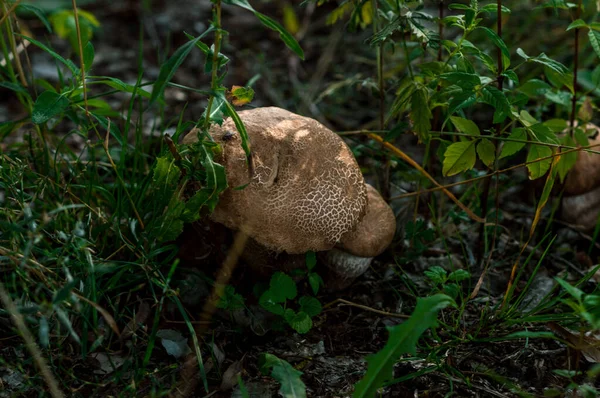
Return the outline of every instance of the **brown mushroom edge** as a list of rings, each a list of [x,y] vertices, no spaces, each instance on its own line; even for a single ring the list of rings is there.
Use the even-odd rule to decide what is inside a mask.
[[[561,218],[578,229],[584,231],[592,230],[596,225],[600,212],[600,155],[582,151],[578,153],[576,164],[569,172],[565,180],[563,189],[564,189],[561,205]],[[592,130],[596,131],[596,136],[589,139],[589,145],[600,145],[600,127],[588,122],[585,126],[586,131]],[[594,147],[593,150],[600,150],[600,147]]]
[[[331,290],[338,290],[348,287],[354,280],[368,269],[372,262],[373,258],[383,253],[393,240],[396,229],[396,219],[392,210],[375,188],[366,183],[368,196],[367,212],[354,230],[344,236],[338,245],[333,249],[321,254],[320,257],[328,268],[329,274],[327,287]]]

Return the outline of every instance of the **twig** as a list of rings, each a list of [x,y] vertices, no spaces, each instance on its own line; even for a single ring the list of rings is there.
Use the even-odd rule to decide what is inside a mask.
[[[323,306],[323,309],[330,307],[337,303],[339,303],[343,305],[347,305],[362,309],[368,311],[382,315],[391,317],[407,319],[411,316],[403,314],[393,313],[375,309],[374,308],[359,304],[340,298],[339,298]]]
[[[370,138],[378,142],[382,143],[384,147],[391,151],[417,170],[441,190],[473,220],[481,223],[485,223],[485,219],[482,218],[473,213],[470,209],[461,202],[448,190],[436,181],[426,170],[401,150],[393,145],[385,141],[380,137],[374,134],[369,134]]]

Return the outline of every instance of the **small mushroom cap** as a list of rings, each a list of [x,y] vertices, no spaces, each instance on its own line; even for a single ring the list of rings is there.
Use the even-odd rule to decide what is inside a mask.
[[[584,151],[580,151],[577,155],[577,161],[566,177],[564,185],[564,192],[566,196],[579,195],[590,191],[600,186],[600,155]],[[600,128],[592,123],[589,123],[585,125],[585,130],[595,130],[597,135],[589,140],[590,145],[600,145]],[[594,147],[593,150],[599,150],[600,147]]]
[[[367,212],[358,224],[356,229],[345,235],[342,239],[340,245],[344,250],[356,256],[365,257],[374,257],[380,254],[389,246],[393,239],[396,229],[396,220],[392,210],[375,188],[368,184],[365,184],[367,188],[368,200]]]
[[[367,202],[367,191],[358,165],[351,151],[340,137],[315,120],[276,107],[266,107],[238,112],[248,132],[252,152],[255,172],[252,181],[243,189],[234,189],[248,183],[248,169],[239,134],[230,134],[237,131],[233,121],[229,118],[220,126],[213,126],[210,131],[215,141],[222,145],[224,151],[218,160],[226,169],[229,188],[222,193],[218,204],[211,216],[213,220],[235,230],[244,229],[259,243],[274,251],[285,251],[289,253],[303,253],[310,250],[319,251],[331,249],[342,236],[353,229],[365,213]],[[190,143],[198,139],[195,132],[184,137],[184,143]]]

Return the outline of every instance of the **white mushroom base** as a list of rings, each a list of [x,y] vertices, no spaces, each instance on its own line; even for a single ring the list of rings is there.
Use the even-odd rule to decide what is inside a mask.
[[[369,267],[373,261],[373,257],[362,257],[356,256],[344,251],[335,248],[324,253],[323,254],[324,263],[330,271],[331,277],[328,279],[326,287],[331,290],[340,290],[349,286],[356,278],[364,273]]]

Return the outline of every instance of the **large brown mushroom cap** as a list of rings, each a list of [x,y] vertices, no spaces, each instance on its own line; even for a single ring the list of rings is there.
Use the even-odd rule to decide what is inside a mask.
[[[346,251],[356,256],[365,257],[374,257],[380,254],[389,246],[393,239],[396,229],[396,220],[392,210],[374,187],[367,184],[368,202],[367,211],[365,215],[354,230],[342,237],[340,246]]]
[[[591,191],[600,186],[600,155],[584,151],[580,151],[577,155],[577,161],[566,177],[564,185],[564,192],[566,196],[580,195]],[[600,128],[592,123],[585,124],[585,130],[595,130],[597,135],[589,140],[589,145],[596,145],[600,144]],[[600,147],[591,148],[597,151]]]
[[[367,202],[367,191],[358,165],[350,150],[340,137],[315,120],[297,115],[279,108],[268,107],[238,112],[250,139],[255,169],[254,178],[246,188],[239,190],[233,189],[248,182],[248,169],[239,134],[229,134],[237,131],[232,119],[226,120],[222,126],[213,126],[210,131],[214,139],[224,147],[220,161],[226,169],[229,187],[221,196],[218,205],[210,218],[234,230],[244,229],[259,243],[274,251],[285,251],[289,253],[302,253],[310,250],[319,251],[331,249],[342,236],[353,229],[365,213]],[[194,142],[197,138],[195,131],[184,138],[184,143]]]

